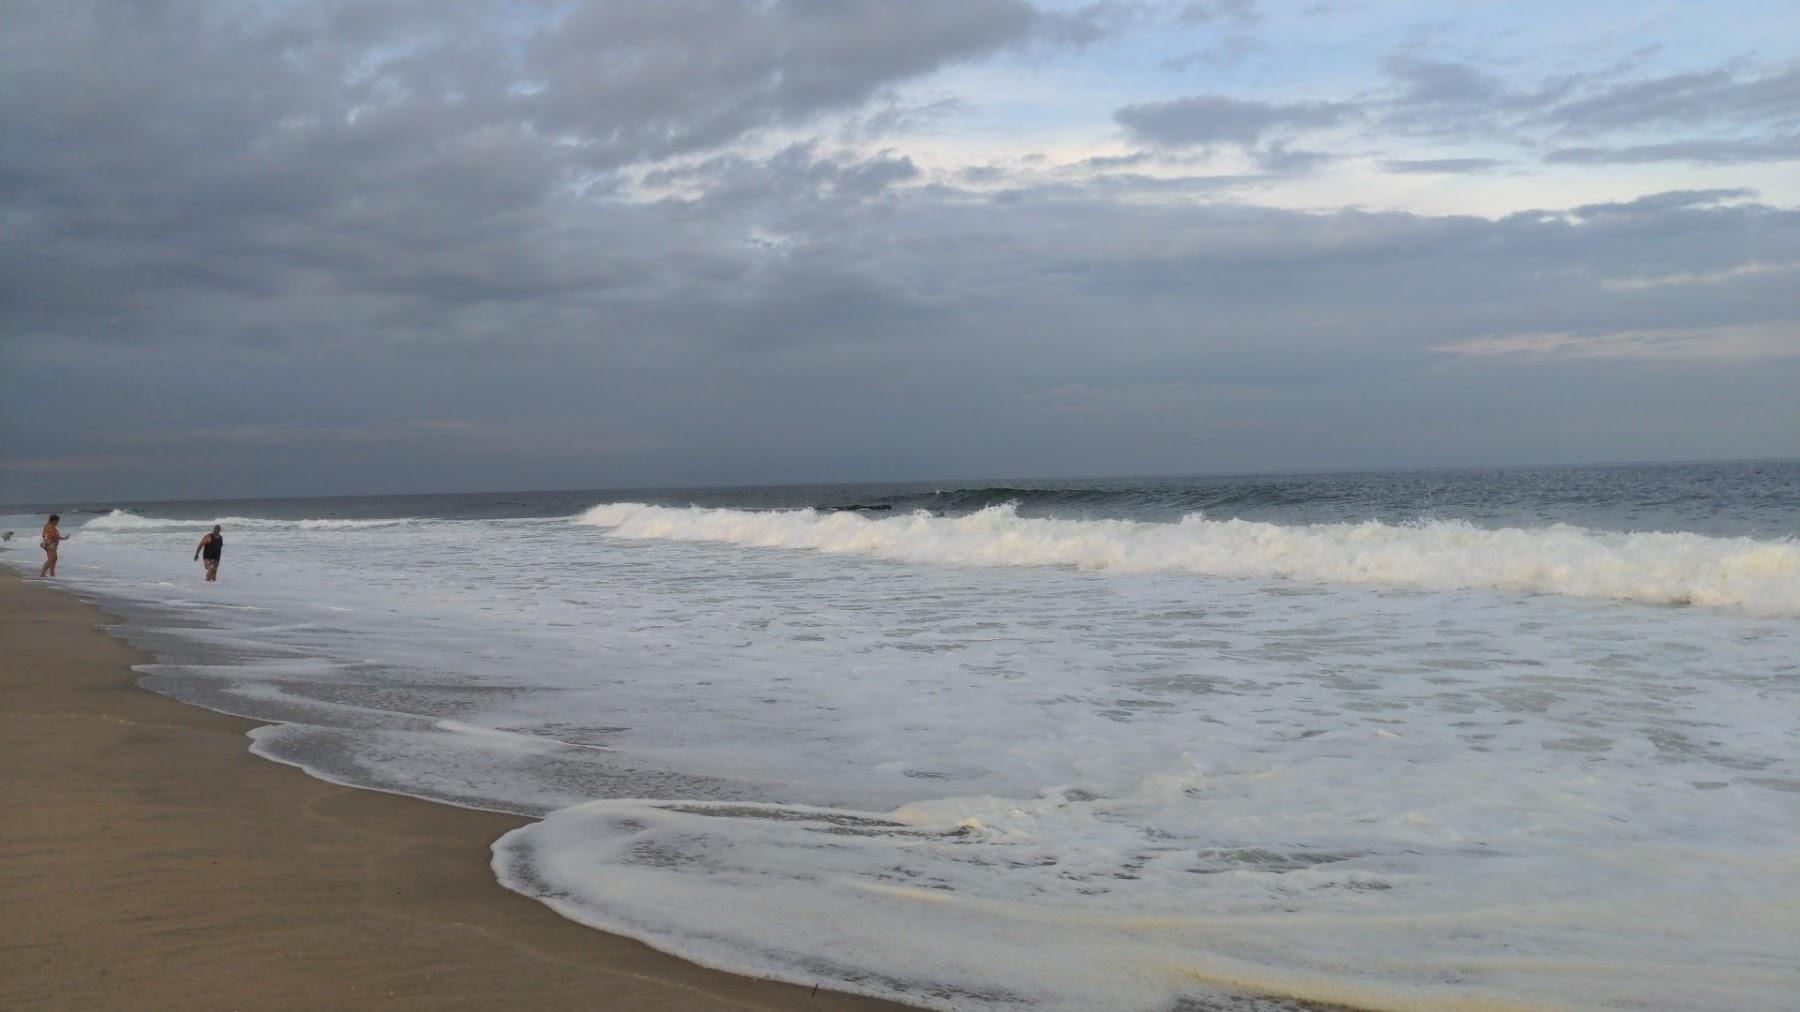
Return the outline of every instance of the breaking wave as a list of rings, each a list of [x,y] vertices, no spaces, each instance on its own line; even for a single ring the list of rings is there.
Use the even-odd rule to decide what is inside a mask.
[[[1223,488],[1182,486],[1140,485],[1121,487],[1044,487],[1003,485],[942,488],[926,493],[903,494],[874,499],[874,508],[900,510],[924,509],[934,513],[962,514],[1009,504],[1029,515],[1067,511],[1126,511],[1217,512],[1328,503],[1342,499],[1342,489],[1298,488],[1289,483],[1270,481],[1266,482],[1238,482]]]
[[[311,530],[316,529],[334,530],[395,527],[415,522],[409,519],[357,519],[323,518],[289,520],[231,516],[188,520],[142,516],[126,510],[115,510],[82,523],[81,529],[100,531],[125,531],[203,528],[217,524],[230,528]]]
[[[1190,573],[1225,577],[1278,578],[1439,590],[1488,588],[1530,593],[1736,608],[1772,617],[1800,615],[1800,542],[1662,532],[1614,533],[1569,526],[1486,529],[1461,521],[1377,522],[1292,525],[1188,515],[1177,523],[1020,517],[1012,504],[994,505],[964,516],[940,517],[925,511],[880,518],[855,513],[684,508],[619,503],[594,506],[576,519],[625,538],[709,542],[851,554],[911,563],[986,566],[1073,566],[1087,570]]]

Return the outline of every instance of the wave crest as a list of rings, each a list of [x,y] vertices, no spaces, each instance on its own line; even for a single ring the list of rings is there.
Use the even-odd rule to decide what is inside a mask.
[[[1193,513],[1176,523],[1019,517],[1013,504],[994,505],[963,517],[937,517],[925,511],[885,518],[811,510],[758,512],[692,507],[682,509],[631,503],[594,506],[576,519],[627,538],[711,542],[862,555],[910,563],[991,566],[1067,565],[1092,570],[1189,573],[1231,577],[1282,577],[1326,583],[1374,584],[1435,590],[1490,588],[1532,593],[1739,608],[1762,615],[1800,616],[1800,543],[1661,532],[1614,533],[1569,526],[1486,529],[1461,521],[1288,525],[1233,519],[1218,522]]]
[[[108,531],[165,530],[173,528],[196,529],[219,525],[230,528],[315,530],[320,529],[356,529],[392,527],[410,523],[409,519],[358,519],[324,518],[291,520],[230,516],[207,519],[178,519],[140,516],[127,510],[116,510],[90,519],[80,525],[83,530]]]

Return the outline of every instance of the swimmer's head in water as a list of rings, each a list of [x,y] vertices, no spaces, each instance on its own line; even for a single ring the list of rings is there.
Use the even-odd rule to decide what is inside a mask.
[[[60,521],[60,514],[51,514],[49,517],[49,523],[56,523]]]

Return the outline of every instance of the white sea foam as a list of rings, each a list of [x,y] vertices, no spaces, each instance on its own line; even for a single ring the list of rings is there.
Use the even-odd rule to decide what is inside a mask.
[[[96,531],[156,531],[174,528],[204,530],[214,525],[261,530],[297,529],[302,530],[352,530],[389,528],[417,522],[405,519],[365,519],[313,518],[294,520],[231,516],[194,520],[185,520],[143,516],[129,511],[116,510],[91,518],[80,524],[80,529]]]
[[[1234,519],[1219,521],[1193,514],[1174,524],[1111,520],[1021,518],[1011,506],[995,506],[961,517],[938,517],[922,511],[892,519],[808,510],[773,512],[664,507],[625,503],[593,507],[581,522],[609,528],[620,537],[714,542],[862,555],[911,563],[1001,566],[1063,565],[1128,573],[1178,572],[1231,577],[1271,577],[1442,590],[1480,588],[1676,604],[1734,607],[1765,615],[1800,615],[1800,543],[1671,533],[1609,533],[1561,525],[1532,529],[1483,529],[1458,520],[1395,525],[1376,522],[1287,526]]]
[[[1596,838],[1581,852],[1544,851],[1518,828],[1481,842],[1445,840],[1431,818],[1415,814],[1370,835],[1400,830],[1407,843],[1342,840],[1329,847],[1266,834],[1238,846],[1206,845],[1224,835],[1204,777],[1153,777],[1128,797],[1101,800],[962,798],[878,814],[793,806],[602,801],[563,810],[500,839],[493,863],[503,883],[592,926],[631,934],[700,963],[794,980],[825,979],[849,990],[941,1009],[994,1008],[1161,1010],[1188,999],[1250,994],[1390,1010],[1709,1009],[1760,1007],[1798,982],[1791,948],[1800,920],[1786,901],[1800,883],[1800,861],[1786,843],[1766,837],[1754,848],[1726,839],[1718,847]],[[1677,920],[1708,924],[1708,944],[1698,951]],[[1722,879],[1719,864],[1755,864],[1757,875]],[[1306,812],[1277,812],[1268,822],[1311,823]]]

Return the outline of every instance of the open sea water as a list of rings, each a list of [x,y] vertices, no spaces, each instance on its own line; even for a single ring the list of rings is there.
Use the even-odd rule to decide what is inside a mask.
[[[114,504],[65,504],[61,582],[124,617],[118,632],[155,653],[143,683],[174,698],[263,720],[251,750],[334,781],[538,819],[494,844],[498,880],[577,919],[712,966],[950,1009],[1237,1009],[1309,1001],[1398,1009],[1792,1009],[1800,970],[1800,461],[1684,465]],[[35,573],[40,512],[9,506],[7,562]],[[192,549],[213,522],[227,535],[220,583],[204,585]]]

